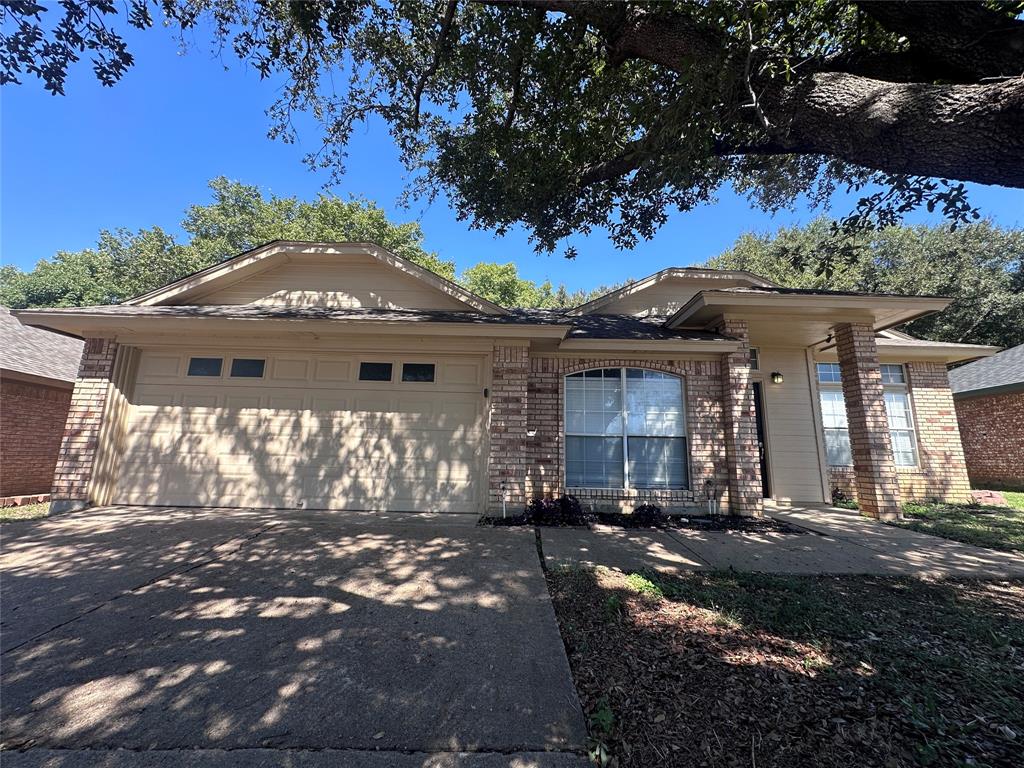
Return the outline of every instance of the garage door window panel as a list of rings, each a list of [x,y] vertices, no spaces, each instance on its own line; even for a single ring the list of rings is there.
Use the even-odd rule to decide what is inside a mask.
[[[389,362],[360,362],[359,381],[380,381],[389,382],[392,380],[393,364]]]
[[[243,358],[234,358],[231,363],[230,376],[233,378],[257,378],[262,379],[265,371],[265,359]]]
[[[191,357],[189,361],[188,376],[193,377],[220,377],[222,372],[223,362],[223,358],[215,357]]]
[[[431,363],[404,363],[402,369],[402,381],[408,383],[433,383],[435,380],[435,364]]]
[[[683,489],[688,487],[688,457],[682,381],[679,377],[651,370],[634,368],[590,369],[565,377],[566,482],[569,487],[657,489]]]

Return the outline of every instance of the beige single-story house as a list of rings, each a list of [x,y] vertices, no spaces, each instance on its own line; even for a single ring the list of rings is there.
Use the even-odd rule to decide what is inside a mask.
[[[592,507],[630,508],[647,501],[668,510],[707,509],[709,498],[735,514],[761,515],[764,501],[824,503],[838,486],[857,496],[865,515],[895,516],[902,500],[930,497],[965,499],[970,491],[946,370],[949,363],[994,354],[995,348],[920,341],[892,329],[947,306],[948,298],[789,290],[748,272],[671,267],[571,310],[535,310],[500,307],[373,244],[275,241],[119,305],[16,311],[20,322],[82,337],[85,348],[53,487],[55,509],[111,504],[469,512],[520,508],[532,498],[570,493]]]

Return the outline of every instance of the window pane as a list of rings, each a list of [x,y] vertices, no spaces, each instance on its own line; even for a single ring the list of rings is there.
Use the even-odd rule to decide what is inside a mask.
[[[853,464],[850,444],[849,433],[847,429],[835,429],[825,428],[824,433],[827,464],[831,466],[849,466]]]
[[[843,392],[835,390],[821,390],[820,395],[823,425],[827,429],[847,429],[847,417]]]
[[[818,381],[822,383],[841,383],[841,371],[838,363],[817,363],[817,369]]]
[[[628,437],[628,463],[630,483],[631,487],[642,489],[681,489],[688,488],[686,439],[681,437],[632,437]]]
[[[750,347],[749,352],[750,365],[752,370],[759,370],[759,352],[758,348]]]
[[[682,393],[682,382],[677,376],[643,369],[627,369],[627,381],[626,402],[628,417],[628,434],[633,435],[665,436],[680,437],[685,436],[685,420]]]
[[[230,375],[231,377],[262,378],[264,374],[265,364],[265,360],[261,359],[252,359],[236,358],[232,360]]]
[[[222,358],[200,357],[194,357],[189,360],[188,376],[197,376],[220,377],[222,369]]]
[[[884,397],[889,424],[891,430],[904,429],[909,429],[913,427],[910,412],[909,401],[907,393],[901,392],[885,392]]]
[[[624,487],[623,465],[623,447],[621,438],[566,436],[566,483],[568,487],[619,488]]]
[[[435,365],[423,363],[404,363],[402,371],[402,382],[433,382],[435,379]]]
[[[883,384],[901,384],[905,383],[904,367],[900,364],[880,364],[881,376]]]
[[[595,369],[566,377],[565,397],[566,401],[566,432],[571,433],[580,433],[594,435],[620,435],[622,431],[622,393],[620,369]]]
[[[898,466],[917,466],[917,461],[916,450],[914,434],[911,430],[893,430],[891,434],[894,462]]]
[[[374,362],[364,362],[360,363],[359,381],[391,381],[392,377],[392,363]]]

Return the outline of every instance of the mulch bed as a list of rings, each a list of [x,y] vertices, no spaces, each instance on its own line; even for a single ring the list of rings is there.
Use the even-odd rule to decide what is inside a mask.
[[[478,525],[491,527],[524,526],[535,525],[541,527],[583,527],[592,528],[594,524],[608,525],[634,530],[690,529],[710,531],[734,531],[760,533],[776,533],[800,535],[810,533],[805,529],[799,528],[771,518],[754,518],[734,516],[665,516],[658,523],[647,525],[637,525],[630,515],[619,513],[600,513],[588,515],[584,524],[572,523],[548,522],[538,523],[531,520],[526,514],[521,513],[516,515],[500,516],[482,516],[478,521]]]
[[[592,756],[603,766],[748,766],[781,768],[871,766],[1020,766],[1024,747],[1024,582],[936,582],[865,577],[793,577],[752,574],[698,574],[662,580],[604,570],[571,569],[549,572],[549,586],[578,691],[590,724]]]

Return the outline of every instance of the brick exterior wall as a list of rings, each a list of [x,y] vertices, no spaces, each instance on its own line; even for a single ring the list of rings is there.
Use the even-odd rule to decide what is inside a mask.
[[[524,345],[495,345],[493,353],[492,383],[490,389],[488,479],[488,511],[495,511],[501,509],[503,498],[510,509],[519,512],[528,500],[526,490],[527,461],[526,454],[527,404],[527,385],[529,369],[529,347]]]
[[[69,409],[53,481],[50,509],[61,511],[86,508],[90,502],[88,491],[99,442],[99,438],[117,347],[115,342],[104,339],[87,339]]]
[[[50,492],[72,393],[71,388],[24,381],[5,377],[0,384],[0,497],[46,494]]]
[[[836,326],[835,331],[854,467],[856,494],[862,514],[878,518],[896,518],[900,512],[899,487],[891,449],[890,436],[874,330],[867,324],[842,323]]]
[[[527,490],[529,498],[553,497],[566,493],[574,494],[587,506],[603,509],[631,509],[646,500],[668,510],[704,510],[708,492],[728,505],[727,483],[721,365],[718,361],[659,361],[618,358],[576,359],[538,356],[531,359],[528,388],[527,429],[537,433],[527,441]],[[688,437],[690,488],[686,490],[586,489],[565,487],[563,423],[564,403],[564,376],[594,367],[637,367],[665,372],[683,377]]]
[[[749,333],[747,320],[725,319],[718,329],[719,333],[741,341],[740,349],[724,357],[722,391],[725,419],[725,441],[728,475],[730,510],[735,514],[758,516],[763,515],[763,491],[757,435],[757,424],[749,354]]]
[[[895,467],[900,499],[904,501],[929,501],[935,499],[960,503],[968,499],[970,486],[954,405],[945,366],[935,362],[912,362],[905,364],[909,392],[912,405],[920,467]],[[828,467],[830,488],[838,488],[851,497],[857,498],[855,475],[852,467]]]
[[[965,455],[967,471],[973,485],[991,485],[1013,488],[1024,488],[1024,391],[978,396],[959,396],[954,402]]]

